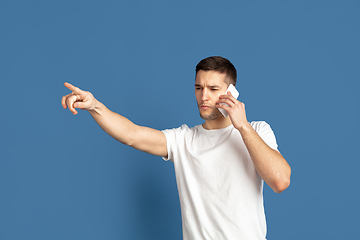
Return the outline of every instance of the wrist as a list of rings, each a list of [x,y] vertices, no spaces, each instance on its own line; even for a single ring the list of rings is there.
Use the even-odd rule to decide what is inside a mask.
[[[253,129],[249,122],[245,122],[243,123],[238,124],[234,127],[242,134],[245,133],[249,131],[253,130]]]
[[[93,106],[87,110],[92,114],[95,113],[97,114],[100,114],[102,106],[105,106],[102,103],[95,99],[95,103],[91,105]]]

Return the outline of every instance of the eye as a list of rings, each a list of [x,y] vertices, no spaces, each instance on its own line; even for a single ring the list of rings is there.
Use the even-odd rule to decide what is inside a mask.
[[[215,88],[210,89],[213,91],[218,91],[220,89]]]

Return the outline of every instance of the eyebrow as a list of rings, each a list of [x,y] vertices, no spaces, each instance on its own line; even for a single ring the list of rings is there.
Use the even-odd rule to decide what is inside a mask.
[[[206,87],[213,88],[220,88],[220,86],[218,85],[209,85]],[[201,87],[201,85],[199,84],[195,84],[195,87]]]

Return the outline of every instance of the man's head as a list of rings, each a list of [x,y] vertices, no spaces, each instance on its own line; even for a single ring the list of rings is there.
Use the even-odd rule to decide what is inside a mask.
[[[214,56],[203,59],[199,62],[196,67],[196,75],[200,70],[207,71],[211,71],[209,70],[215,71],[221,73],[226,73],[226,78],[225,80],[228,86],[230,84],[233,84],[235,87],[237,78],[237,73],[236,69],[232,63],[227,59],[219,56]]]
[[[216,107],[216,103],[219,99],[220,95],[225,94],[228,86],[231,82],[234,86],[236,82],[236,70],[232,63],[228,60],[224,58],[220,57],[210,57],[200,61],[196,67],[195,90],[195,95],[199,109],[201,117],[205,120],[213,120],[224,117],[222,115]]]

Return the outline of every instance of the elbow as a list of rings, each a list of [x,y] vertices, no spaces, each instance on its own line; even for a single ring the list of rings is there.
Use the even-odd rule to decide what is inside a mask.
[[[290,185],[290,175],[285,177],[285,176],[280,179],[279,179],[276,181],[274,183],[272,188],[275,193],[280,193],[287,189]]]
[[[287,189],[290,185],[291,168],[288,164],[288,168],[284,169],[281,174],[279,173],[277,178],[276,179],[275,178],[272,186],[273,191],[276,193],[280,193]]]
[[[290,179],[287,181],[282,181],[278,183],[277,182],[273,188],[272,188],[275,193],[280,193],[287,189],[289,187],[290,183]]]

